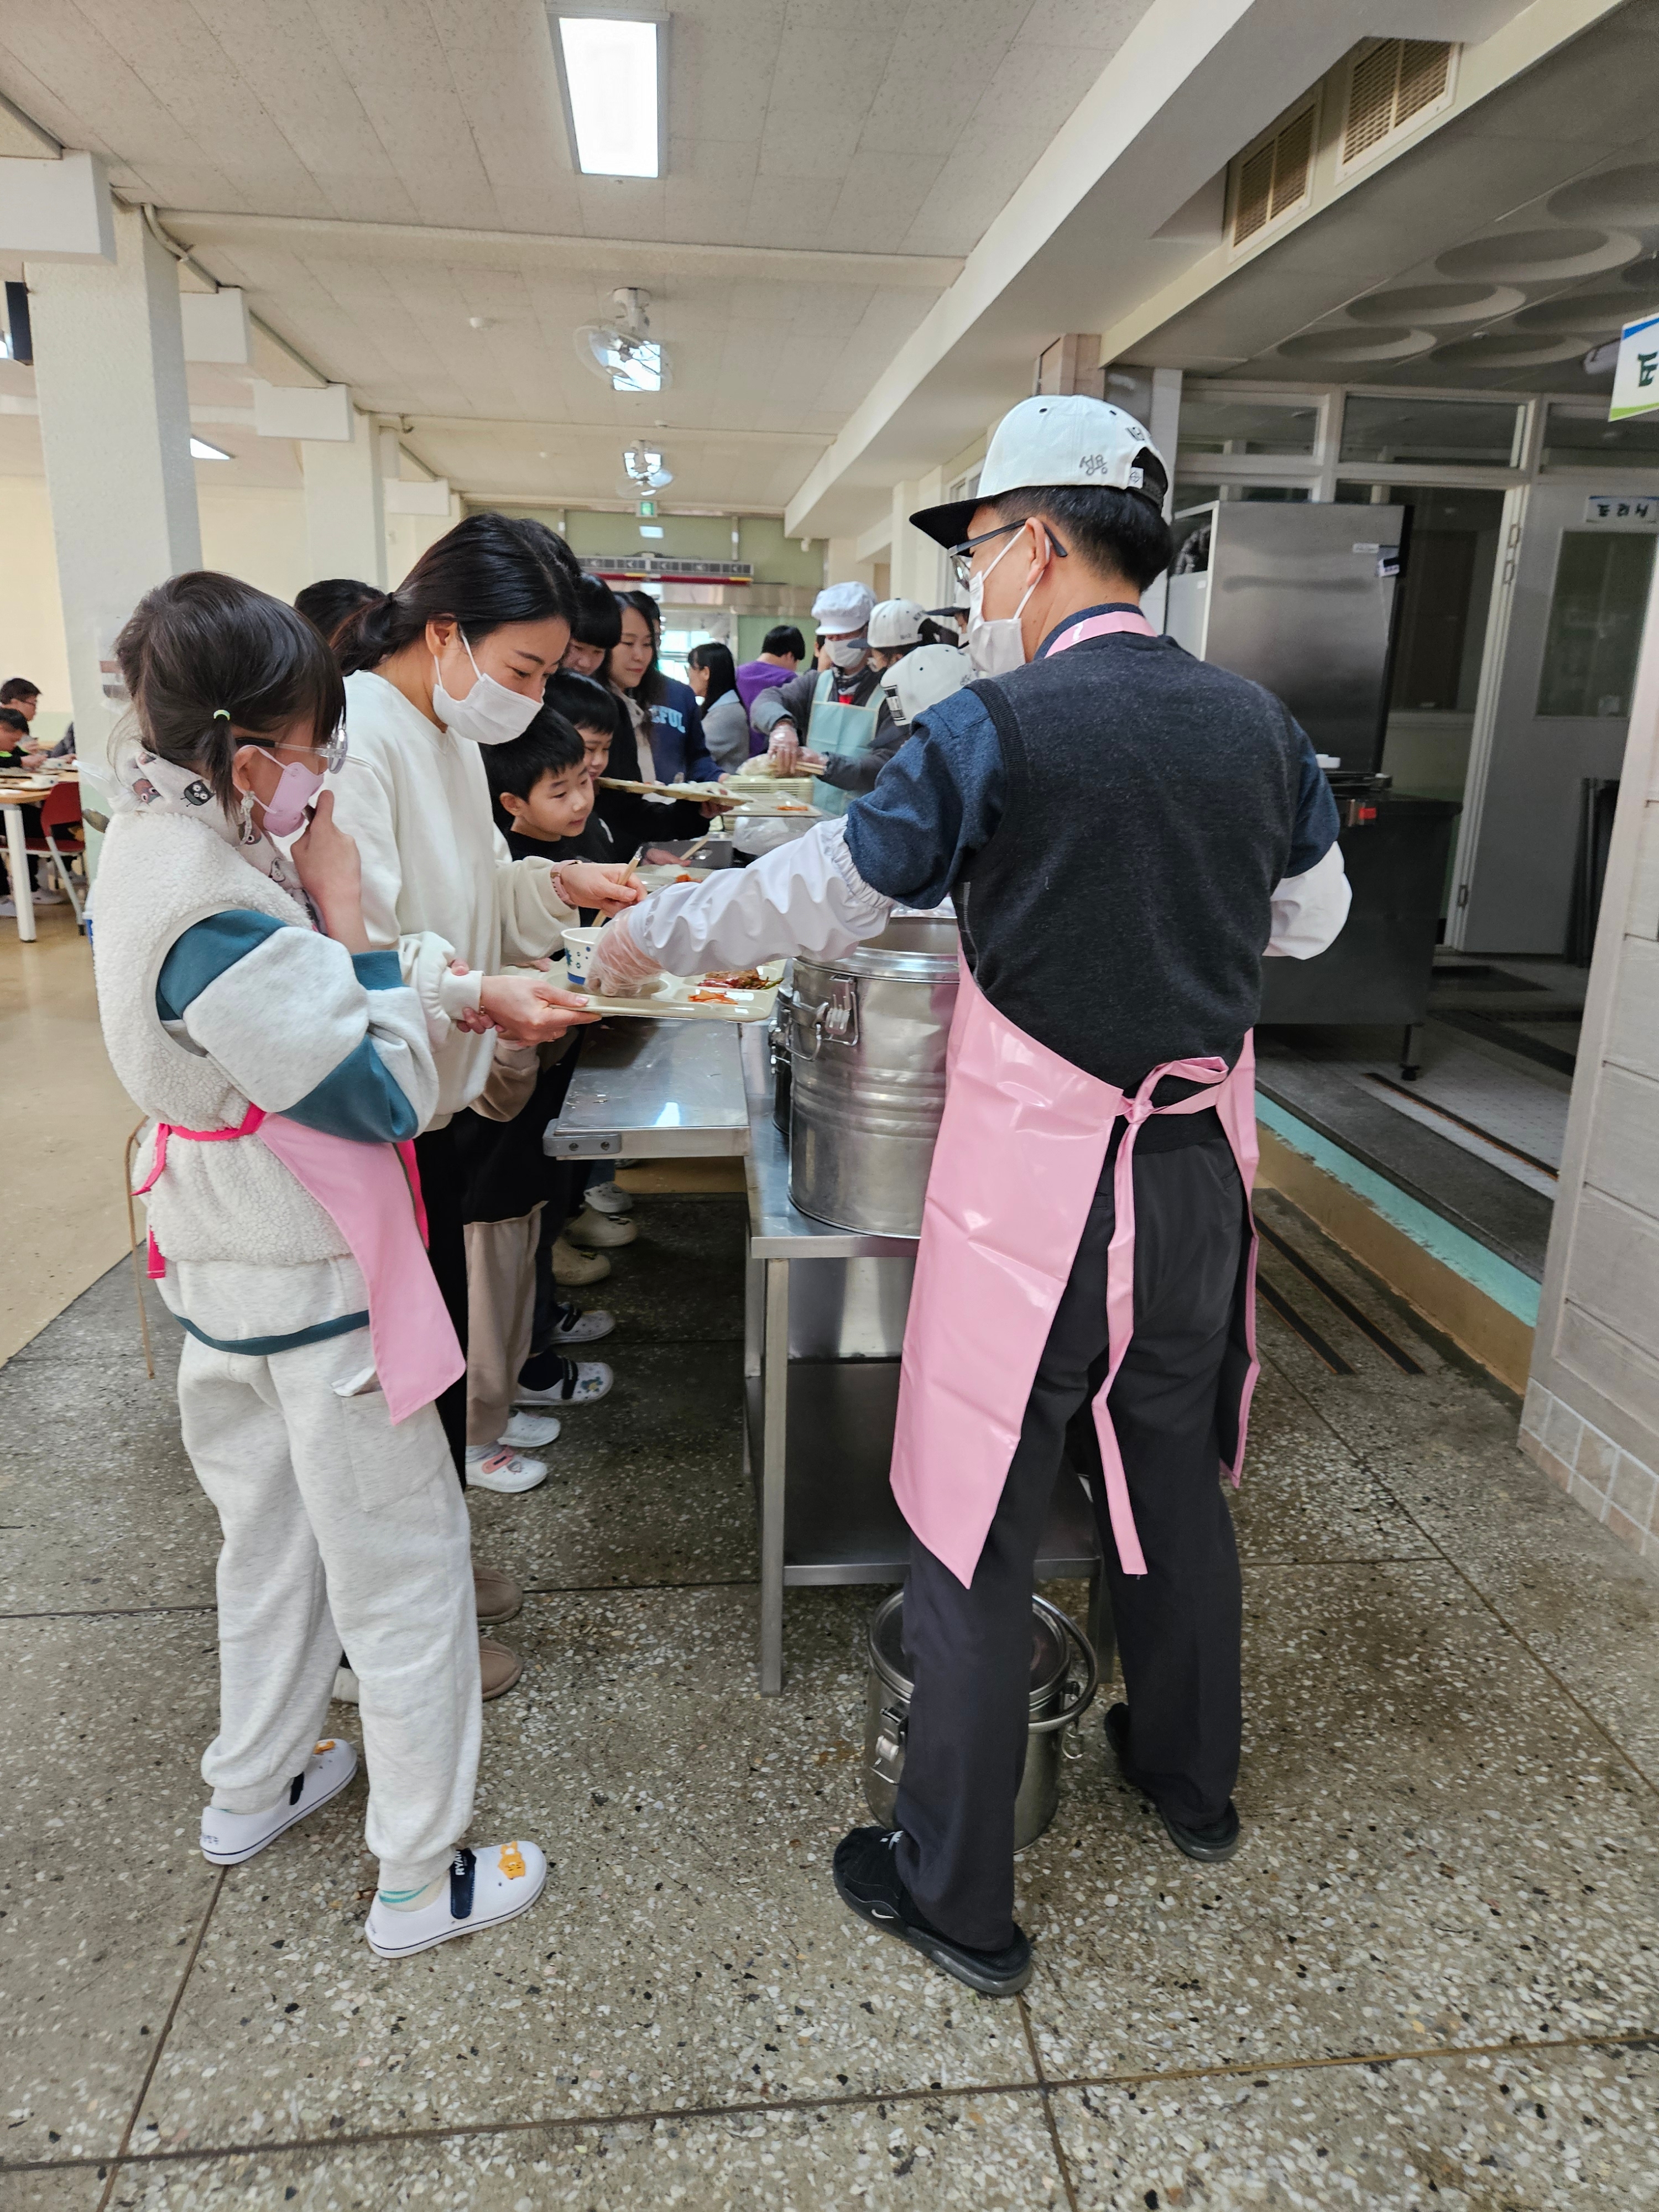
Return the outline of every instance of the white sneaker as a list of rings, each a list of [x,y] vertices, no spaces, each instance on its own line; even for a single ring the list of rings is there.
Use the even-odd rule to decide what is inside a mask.
[[[532,1449],[550,1444],[559,1435],[561,1424],[555,1416],[516,1411],[508,1420],[497,1441],[503,1445]]]
[[[595,1403],[610,1393],[613,1381],[613,1372],[605,1363],[568,1363],[572,1372],[560,1382],[544,1390],[529,1389],[520,1384],[515,1391],[515,1403],[522,1407],[558,1406],[566,1407]]]
[[[587,1206],[567,1227],[564,1233],[565,1240],[581,1249],[622,1247],[635,1241],[638,1233],[637,1225],[629,1219],[613,1219]]]
[[[289,1827],[315,1812],[345,1789],[356,1773],[357,1754],[351,1744],[330,1739],[318,1743],[302,1771],[294,1778],[286,1794],[273,1806],[258,1813],[241,1814],[217,1809],[210,1804],[202,1811],[200,1847],[206,1861],[219,1866],[240,1864],[257,1855]]]
[[[634,1195],[623,1188],[613,1180],[605,1183],[589,1186],[583,1194],[585,1206],[607,1216],[614,1218],[627,1215],[634,1210]]]
[[[616,1325],[611,1313],[603,1310],[585,1310],[572,1304],[562,1308],[562,1319],[554,1327],[549,1348],[558,1349],[600,1340],[612,1333]]]
[[[37,905],[53,905],[67,902],[65,894],[55,888],[35,889],[33,894],[33,902]]]
[[[360,1703],[360,1684],[354,1670],[343,1665],[337,1668],[331,1696],[332,1701],[356,1705]]]
[[[517,1454],[509,1444],[498,1443],[466,1447],[466,1479],[469,1486],[508,1494],[525,1492],[543,1482],[548,1472],[544,1462]]]
[[[535,1843],[526,1841],[459,1850],[450,1867],[447,1886],[434,1903],[413,1911],[398,1911],[383,1905],[377,1893],[363,1928],[367,1942],[380,1958],[406,1957],[456,1937],[498,1925],[528,1910],[541,1894],[546,1875],[546,1858]]]

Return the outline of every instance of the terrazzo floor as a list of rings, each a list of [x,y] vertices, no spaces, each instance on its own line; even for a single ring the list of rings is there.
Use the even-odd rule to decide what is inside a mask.
[[[1514,1449],[1516,1412],[1271,1195],[1264,1211],[1424,1371],[1405,1374],[1271,1251],[1267,1273],[1355,1371],[1340,1377],[1264,1309],[1265,1371],[1237,1521],[1248,1605],[1243,1850],[1224,1869],[1192,1865],[1108,1767],[1093,1714],[1050,1830],[1020,1861],[1020,1911],[1040,1964],[1018,2003],[979,2000],[844,1912],[827,1879],[834,1839],[861,1816],[862,1632],[872,1591],[792,1592],[783,1697],[757,1694],[754,1528],[739,1466],[741,1201],[653,1195],[607,1285],[614,1395],[568,1420],[544,1488],[518,1498],[473,1494],[478,1555],[520,1571],[531,1594],[503,1636],[527,1661],[520,1687],[488,1710],[476,1833],[536,1835],[552,1862],[545,1899],[508,1929],[390,1966],[361,1940],[372,1875],[356,1787],[246,1867],[217,1874],[196,1852],[199,1756],[215,1707],[214,1522],[179,1448],[168,1372],[145,1377],[128,1272],[112,1270],[0,1370],[0,1656],[9,1691],[0,1711],[0,2208],[271,2208],[612,2212],[639,2207],[1194,2208],[1343,2206],[1502,2212],[1659,2203],[1659,1583]],[[177,1338],[155,1308],[158,1364],[170,1368]]]

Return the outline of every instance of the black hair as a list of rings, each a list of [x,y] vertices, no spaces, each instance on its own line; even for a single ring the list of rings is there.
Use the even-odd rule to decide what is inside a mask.
[[[115,641],[116,656],[148,749],[177,765],[198,769],[227,812],[237,799],[232,771],[235,751],[245,743],[266,743],[297,723],[309,725],[316,744],[325,745],[344,718],[345,697],[340,668],[315,627],[288,605],[230,575],[197,570],[176,575],[144,595]]]
[[[0,704],[13,705],[19,700],[40,696],[40,687],[29,680],[21,678],[15,678],[0,684]]]
[[[1000,495],[988,502],[1002,521],[1021,521],[1035,516],[1053,526],[1055,538],[1095,569],[1121,575],[1142,592],[1169,566],[1173,549],[1170,528],[1154,500],[1136,492],[1093,485],[1030,488]],[[1150,489],[1160,501],[1164,489],[1163,475],[1147,448],[1142,450],[1141,463]]]
[[[0,728],[7,729],[26,737],[32,735],[28,720],[15,706],[0,706]]]
[[[453,618],[470,643],[507,624],[558,618],[572,623],[577,611],[580,570],[564,540],[538,521],[483,511],[466,517],[427,550],[396,590],[362,605],[337,641],[342,666],[348,672],[372,667],[422,635],[429,620]]]
[[[578,608],[572,627],[574,638],[583,645],[608,652],[619,640],[621,630],[621,610],[615,592],[599,577],[583,571],[580,575],[576,585]]]
[[[481,748],[496,822],[504,830],[517,825],[501,803],[503,792],[527,800],[544,775],[565,773],[581,765],[585,757],[580,733],[559,713],[544,705],[519,738]]]
[[[735,666],[732,652],[723,642],[711,641],[693,646],[688,656],[689,665],[708,670],[708,690],[701,704],[705,710],[726,694],[736,690]]]
[[[761,650],[763,653],[780,655],[792,655],[799,661],[806,658],[806,648],[805,640],[800,630],[793,625],[778,625],[769,630],[763,641]]]
[[[653,658],[638,684],[627,694],[648,710],[665,698],[665,682],[658,662],[661,629],[661,605],[648,593],[633,590],[617,594],[619,608],[619,639],[621,608],[631,608],[643,615],[650,629],[653,645]],[[607,679],[614,682],[609,653],[605,671]]]
[[[305,586],[295,596],[294,607],[319,630],[331,647],[360,610],[386,597],[379,588],[353,578],[323,579]]]
[[[563,669],[549,679],[544,694],[545,705],[577,728],[603,728],[615,735],[619,718],[626,718],[626,709],[610,687],[592,678]]]

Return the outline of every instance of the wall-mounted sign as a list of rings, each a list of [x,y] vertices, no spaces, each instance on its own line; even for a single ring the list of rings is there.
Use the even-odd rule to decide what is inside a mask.
[[[1624,326],[1620,343],[1608,420],[1616,421],[1659,409],[1659,315],[1653,315]]]
[[[1659,494],[1591,494],[1587,497],[1584,519],[1586,525],[1650,530],[1659,529]]]

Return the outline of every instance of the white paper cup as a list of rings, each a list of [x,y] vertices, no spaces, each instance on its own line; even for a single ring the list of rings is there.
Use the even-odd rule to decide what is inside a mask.
[[[568,982],[570,987],[579,990],[586,988],[590,964],[594,947],[601,933],[599,927],[566,928],[563,932]]]

